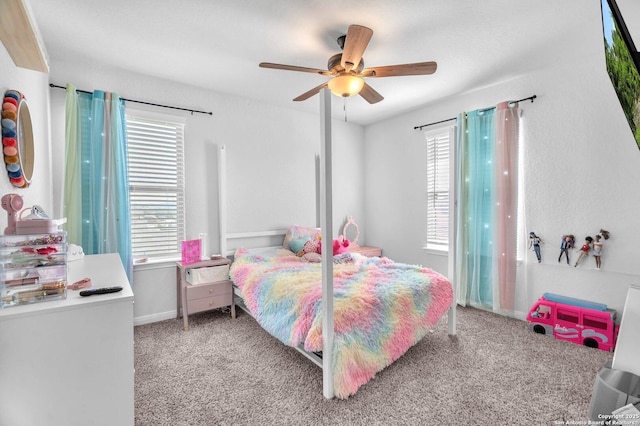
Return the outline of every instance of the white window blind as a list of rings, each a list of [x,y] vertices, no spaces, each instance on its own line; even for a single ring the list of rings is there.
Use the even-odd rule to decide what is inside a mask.
[[[184,157],[183,153],[184,137],[184,123],[152,119],[141,115],[126,114],[131,216],[133,259],[176,256],[181,252],[181,244],[184,239]]]
[[[449,223],[450,193],[449,188],[450,166],[449,161],[452,130],[448,128],[424,133],[427,141],[427,242],[426,248],[447,251],[449,244]]]

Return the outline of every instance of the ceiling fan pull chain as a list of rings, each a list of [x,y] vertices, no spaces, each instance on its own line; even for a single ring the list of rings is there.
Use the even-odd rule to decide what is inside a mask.
[[[344,121],[347,122],[347,107],[346,109],[347,103],[347,97],[343,97],[343,102],[344,118],[345,116]]]

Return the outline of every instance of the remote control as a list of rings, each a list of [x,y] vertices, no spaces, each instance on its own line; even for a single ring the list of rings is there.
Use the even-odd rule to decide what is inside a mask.
[[[99,294],[104,294],[118,292],[122,290],[122,286],[117,286],[115,287],[110,287],[98,288],[80,291],[79,295],[84,297]]]

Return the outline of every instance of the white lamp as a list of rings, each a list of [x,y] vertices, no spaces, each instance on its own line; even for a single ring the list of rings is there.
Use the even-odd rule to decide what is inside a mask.
[[[333,94],[343,97],[347,97],[352,96],[360,92],[364,85],[364,80],[360,77],[354,75],[352,74],[347,73],[336,76],[328,82],[329,88]]]

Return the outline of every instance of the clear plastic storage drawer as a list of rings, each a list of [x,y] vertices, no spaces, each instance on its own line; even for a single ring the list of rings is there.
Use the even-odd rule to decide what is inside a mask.
[[[22,304],[46,301],[66,298],[67,274],[67,249],[66,232],[47,234],[21,235],[0,235],[0,308]]]

